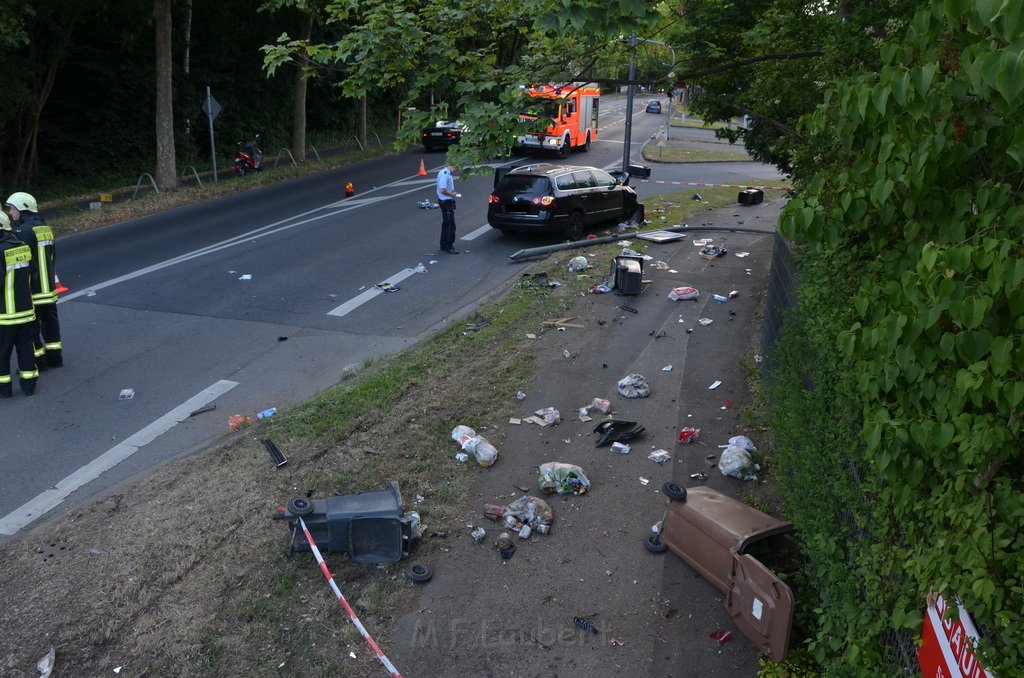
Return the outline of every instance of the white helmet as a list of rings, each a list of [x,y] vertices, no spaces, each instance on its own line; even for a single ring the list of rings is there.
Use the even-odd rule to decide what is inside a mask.
[[[8,217],[4,212],[0,211],[0,230],[13,230],[11,223]]]
[[[30,194],[23,192],[15,192],[6,201],[5,205],[12,206],[20,211],[38,212],[36,199]]]

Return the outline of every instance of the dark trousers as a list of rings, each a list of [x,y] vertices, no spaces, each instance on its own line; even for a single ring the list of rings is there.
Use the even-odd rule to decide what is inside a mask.
[[[22,389],[28,392],[34,391],[37,377],[36,365],[33,348],[34,323],[22,323],[24,324],[0,326],[0,392],[5,392],[9,396],[11,380],[10,367],[12,354],[16,349]]]
[[[455,212],[456,206],[454,200],[440,200],[439,204],[442,216],[442,224],[440,242],[440,246],[443,251],[454,247],[456,227],[455,220]]]
[[[52,366],[56,366],[62,363],[62,348],[59,319],[56,302],[51,304],[40,304],[35,306],[37,321],[38,333],[35,340],[36,344],[36,357],[41,359],[40,348],[42,348],[48,362]]]

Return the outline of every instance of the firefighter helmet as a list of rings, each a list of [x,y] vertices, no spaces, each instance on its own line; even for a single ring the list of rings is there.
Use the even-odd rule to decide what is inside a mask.
[[[23,192],[15,192],[6,201],[5,205],[12,206],[20,211],[38,212],[36,199],[30,194]]]
[[[10,221],[8,217],[4,212],[0,211],[0,230],[12,230],[12,226]]]

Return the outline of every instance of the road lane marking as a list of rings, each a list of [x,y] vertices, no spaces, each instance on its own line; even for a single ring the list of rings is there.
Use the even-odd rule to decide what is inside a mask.
[[[376,287],[366,290],[350,300],[328,312],[327,315],[338,317],[342,317],[381,294],[386,292]],[[407,268],[382,281],[390,284],[395,285],[416,273],[415,269]]]
[[[140,449],[188,418],[191,412],[208,404],[240,384],[227,380],[220,380],[105,452],[91,462],[80,468],[7,515],[0,519],[0,535],[13,535],[57,506],[70,494],[130,457]]]
[[[484,225],[469,233],[461,237],[462,240],[471,241],[490,231],[494,230],[488,224],[484,224]]]

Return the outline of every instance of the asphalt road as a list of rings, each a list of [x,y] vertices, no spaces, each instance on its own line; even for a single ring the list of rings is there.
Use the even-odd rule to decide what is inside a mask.
[[[37,395],[0,402],[0,544],[50,512],[67,510],[176,456],[206,448],[226,433],[228,416],[291,406],[337,383],[342,375],[370,358],[402,350],[424,336],[460,318],[529,265],[510,263],[507,256],[516,250],[552,242],[540,236],[506,238],[486,226],[486,199],[492,179],[482,175],[459,181],[458,256],[438,254],[440,211],[419,209],[417,203],[434,197],[434,179],[444,156],[417,150],[369,161],[61,239],[58,244],[60,278],[71,290],[59,304],[66,366],[42,374]],[[636,184],[641,196],[680,189],[680,182],[735,183],[776,176],[773,170],[754,163],[712,163],[692,166],[655,165],[652,180]],[[569,162],[615,168],[621,166],[625,98],[614,97],[602,102],[602,134],[589,153],[573,155]],[[643,114],[639,98],[634,105],[632,158],[665,117]],[[384,280],[399,286],[399,292],[383,293],[373,287]],[[345,199],[342,186],[352,180],[357,195]],[[429,177],[416,176],[420,158],[426,159]],[[188,416],[207,404],[216,410]],[[135,391],[131,399],[119,398],[125,388]],[[429,271],[414,272],[421,262]]]

